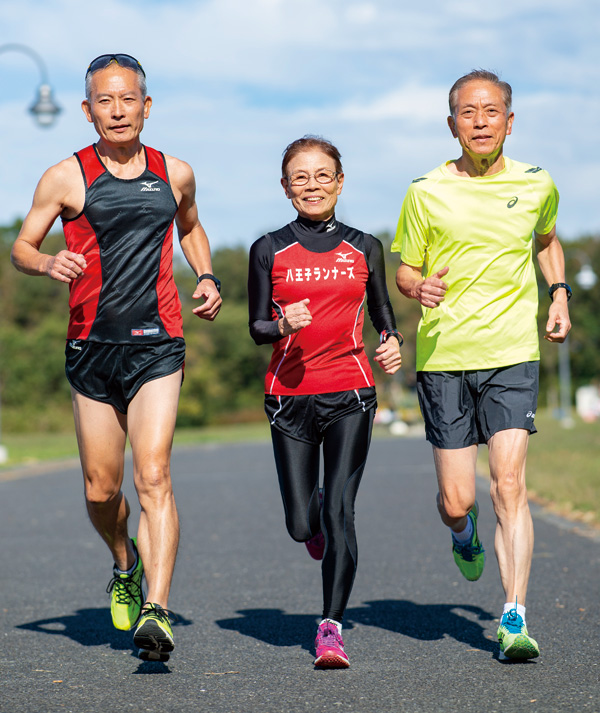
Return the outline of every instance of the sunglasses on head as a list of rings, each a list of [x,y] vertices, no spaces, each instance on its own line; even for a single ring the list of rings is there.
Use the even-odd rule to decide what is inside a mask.
[[[119,53],[120,54],[103,54],[91,61],[86,72],[86,76],[99,70],[107,68],[113,61],[120,66],[137,71],[141,71],[144,77],[146,77],[145,73],[139,61],[132,56],[131,55]]]

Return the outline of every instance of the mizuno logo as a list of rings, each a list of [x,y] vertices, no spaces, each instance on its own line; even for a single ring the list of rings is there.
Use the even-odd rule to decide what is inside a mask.
[[[336,261],[336,262],[341,263],[350,263],[354,264],[354,260],[350,259],[347,257],[353,253],[349,252],[345,253],[339,252],[335,254],[339,256],[339,257]]]
[[[534,167],[525,171],[525,173],[536,173],[543,170],[541,167]]]
[[[150,328],[142,329],[144,328],[134,329],[131,330],[131,336],[154,336],[160,334],[160,330],[157,326],[152,328]]]
[[[145,187],[141,187],[141,192],[151,192],[160,191],[160,187],[152,187],[159,181],[144,181],[140,183]]]
[[[509,209],[514,207],[517,203],[518,201],[518,197],[512,197],[507,204],[507,206]]]

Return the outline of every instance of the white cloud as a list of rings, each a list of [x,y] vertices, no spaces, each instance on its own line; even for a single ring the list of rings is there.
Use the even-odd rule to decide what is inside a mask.
[[[596,0],[527,0],[505,0],[492,6],[463,1],[432,0],[422,7],[386,0],[304,0],[303,4],[280,0],[234,0],[117,2],[109,0],[94,6],[74,0],[25,0],[0,5],[2,35],[35,48],[47,63],[57,100],[65,109],[54,128],[41,132],[26,114],[37,81],[35,67],[20,55],[0,55],[0,166],[0,225],[27,212],[36,182],[44,169],[95,139],[79,108],[85,68],[92,57],[107,51],[126,51],[142,59],[155,103],[142,138],[149,144],[188,161],[197,172],[200,212],[214,244],[248,241],[293,217],[278,182],[281,153],[288,142],[305,133],[325,134],[340,146],[344,157],[346,181],[340,209],[349,222],[367,230],[394,229],[403,194],[410,180],[458,153],[445,123],[447,91],[457,77],[474,67],[497,68],[514,87],[515,130],[506,147],[510,156],[549,168],[561,191],[561,227],[568,236],[600,230],[600,217],[595,209],[600,134],[597,86],[600,79],[600,11]]]

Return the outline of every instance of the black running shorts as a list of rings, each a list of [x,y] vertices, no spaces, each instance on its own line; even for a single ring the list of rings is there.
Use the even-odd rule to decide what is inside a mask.
[[[297,440],[317,445],[322,442],[324,432],[329,425],[351,414],[376,408],[377,404],[375,387],[366,387],[355,390],[309,395],[285,395],[279,396],[265,395],[265,411],[272,427]]]
[[[106,344],[82,340],[67,340],[66,349],[66,375],[69,382],[74,389],[83,395],[94,400],[111,404],[122,413],[126,413],[129,404],[139,389],[147,382],[172,374],[183,368],[185,357],[185,341],[181,338],[176,338],[170,341],[154,344],[135,345],[127,344]]]
[[[422,371],[417,373],[417,389],[419,401],[425,422],[427,440],[437,447],[445,449],[456,449],[487,442],[498,431],[515,428],[524,429],[535,434],[534,420],[537,404],[539,373],[539,361],[533,361],[499,368],[459,372],[434,372]]]

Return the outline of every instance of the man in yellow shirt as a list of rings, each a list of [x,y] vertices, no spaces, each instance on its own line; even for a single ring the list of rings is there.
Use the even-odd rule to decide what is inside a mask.
[[[495,546],[506,602],[498,631],[500,658],[527,659],[540,655],[537,642],[529,636],[525,621],[525,602],[533,548],[533,526],[527,500],[525,466],[529,434],[535,431],[540,356],[537,329],[538,292],[533,263],[534,241],[540,268],[548,284],[551,301],[545,339],[562,343],[571,329],[567,304],[571,291],[565,280],[563,251],[555,232],[558,192],[546,170],[504,157],[503,145],[513,126],[512,88],[492,73],[478,69],[458,79],[450,91],[448,125],[462,148],[461,156],[412,181],[404,201],[392,250],[402,253],[396,279],[400,293],[421,303],[423,312],[417,334],[418,395],[426,426],[427,439],[432,443],[439,488],[437,502],[442,521],[451,529],[453,557],[466,579],[477,580],[484,569],[485,553],[477,534],[478,506],[475,499],[475,468],[478,443],[488,444],[492,499],[497,519]]]

